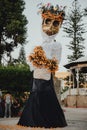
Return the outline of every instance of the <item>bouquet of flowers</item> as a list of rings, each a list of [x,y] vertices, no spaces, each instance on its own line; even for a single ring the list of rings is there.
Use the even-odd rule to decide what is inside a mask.
[[[41,46],[37,46],[36,48],[35,46],[33,53],[30,54],[28,58],[31,63],[32,61],[33,66],[40,68],[42,67],[47,68],[48,71],[50,72],[54,72],[58,70],[58,62],[55,58],[55,57],[52,59],[47,59],[44,51],[42,47]]]
[[[45,65],[46,61],[46,58],[45,53],[42,48],[41,46],[37,46],[36,48],[35,46],[34,52],[29,55],[29,59],[31,63],[32,62],[33,65],[37,67],[41,67]]]
[[[54,72],[58,70],[58,62],[55,58],[55,57],[52,59],[47,59],[47,61],[45,67],[46,68],[47,68],[49,72]]]

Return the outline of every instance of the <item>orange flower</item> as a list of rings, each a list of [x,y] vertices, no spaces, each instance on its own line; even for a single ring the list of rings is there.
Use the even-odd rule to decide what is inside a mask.
[[[38,46],[34,48],[34,52],[30,54],[28,60],[29,58],[30,62],[32,62],[33,65],[37,67],[39,67],[44,66],[44,65],[46,58],[45,53],[42,48],[41,46]]]
[[[46,63],[46,66],[45,66],[48,70],[50,72],[54,72],[58,70],[58,61],[54,58],[52,59],[48,59]]]
[[[53,72],[57,71],[58,69],[58,62],[55,58],[55,57],[52,59],[47,59],[45,53],[42,48],[41,46],[38,46],[34,48],[34,52],[30,54],[28,58],[31,63],[32,61],[33,66],[40,68],[42,67],[47,68],[48,71]]]

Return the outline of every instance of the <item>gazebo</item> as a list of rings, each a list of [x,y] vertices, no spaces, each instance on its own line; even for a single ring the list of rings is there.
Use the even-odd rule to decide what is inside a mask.
[[[86,101],[84,99],[86,99],[87,98],[87,56],[84,57],[82,57],[78,59],[69,63],[64,65],[65,68],[67,68],[70,72],[71,73],[71,76],[69,77],[70,80],[69,80],[71,84],[71,77],[73,78],[73,86],[71,87],[71,85],[69,86],[70,89],[69,90],[70,90],[70,92],[69,95],[70,97],[69,97],[69,100],[70,100],[70,98],[72,98],[73,97],[73,95],[77,97],[73,98],[73,101],[75,101],[75,98],[76,98],[76,103],[79,102],[78,104],[80,104],[82,99],[82,102]],[[84,77],[85,80],[84,80],[84,82],[82,81],[82,83],[81,84],[80,75],[82,74],[82,76]],[[87,102],[85,102],[85,105],[83,104],[83,105],[81,104],[81,106],[84,106],[87,107]],[[85,94],[83,95],[82,91],[85,91]],[[73,89],[74,91],[72,91]],[[83,88],[82,88],[83,85]],[[83,96],[83,97],[80,97]],[[83,98],[83,101],[82,98]],[[83,89],[85,89],[83,90]],[[72,94],[72,93],[74,93]],[[79,99],[81,99],[79,100]],[[71,95],[71,96],[70,95]],[[77,106],[77,105],[76,105]],[[79,106],[79,105],[78,105]]]
[[[68,63],[68,64],[64,65],[65,68],[69,69],[70,72],[71,72],[71,74],[73,74],[73,88],[79,88],[79,75],[80,73],[84,73],[84,76],[85,76],[85,83],[86,83],[87,80],[87,56],[84,57],[82,57],[72,62]],[[87,87],[87,86],[84,86]],[[85,84],[86,85],[86,84]]]

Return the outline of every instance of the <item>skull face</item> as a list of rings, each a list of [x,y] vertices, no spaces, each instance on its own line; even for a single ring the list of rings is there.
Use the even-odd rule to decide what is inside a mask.
[[[44,31],[46,34],[50,36],[55,34],[58,33],[60,26],[61,26],[61,22],[59,22],[59,21],[54,19],[46,18],[47,19],[43,19],[42,26],[43,33]]]

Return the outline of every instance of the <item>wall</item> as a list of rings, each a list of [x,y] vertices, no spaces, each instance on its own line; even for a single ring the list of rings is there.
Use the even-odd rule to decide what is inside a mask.
[[[74,107],[87,108],[87,95],[68,95],[66,99],[65,100],[65,104],[66,102],[65,106],[70,107]]]

